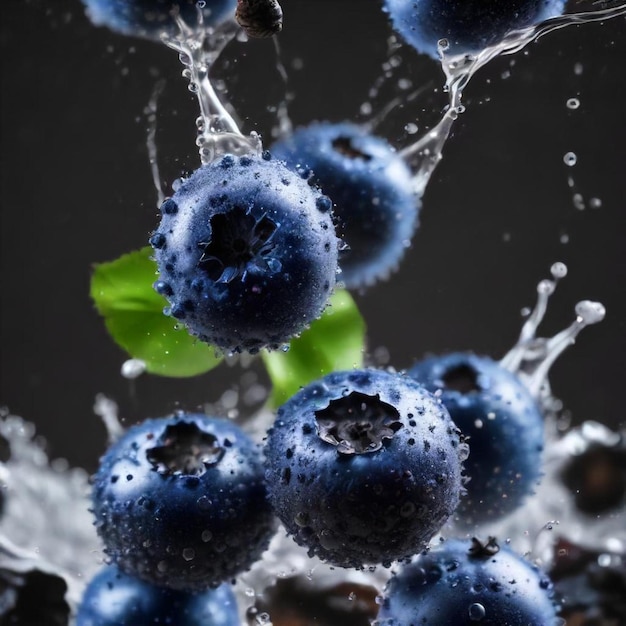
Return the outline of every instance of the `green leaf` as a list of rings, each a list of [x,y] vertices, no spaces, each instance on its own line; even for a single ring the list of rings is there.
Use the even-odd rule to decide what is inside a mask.
[[[365,324],[352,297],[345,291],[337,291],[330,300],[330,305],[319,319],[315,321],[299,337],[292,340],[288,351],[263,351],[262,356],[273,385],[270,405],[277,407],[298,391],[303,386],[333,371],[354,369],[362,366],[365,336]]]
[[[96,265],[91,282],[91,295],[99,312],[105,319],[105,324],[114,341],[133,357],[145,361],[148,373],[172,377],[188,377],[207,372],[220,363],[222,357],[216,357],[213,348],[190,336],[184,328],[177,330],[173,318],[163,315],[163,309],[167,304],[166,300],[154,291],[152,286],[156,278],[156,263],[151,259],[152,249],[147,247],[127,254],[114,261]]]

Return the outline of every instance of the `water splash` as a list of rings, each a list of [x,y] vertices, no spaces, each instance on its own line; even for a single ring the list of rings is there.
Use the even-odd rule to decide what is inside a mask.
[[[158,101],[165,87],[165,79],[160,79],[156,83],[153,89],[149,102],[144,111],[148,125],[148,130],[146,138],[146,144],[152,176],[154,185],[157,192],[157,208],[161,206],[165,199],[165,194],[162,187],[158,162],[158,153],[156,141],[157,119],[157,111]]]
[[[537,284],[537,303],[523,326],[517,344],[500,360],[500,365],[518,376],[539,402],[548,401],[550,397],[548,375],[550,368],[563,351],[575,342],[576,338],[584,327],[598,323],[604,319],[606,311],[602,303],[585,300],[578,302],[575,307],[576,317],[570,326],[550,338],[541,338],[536,336],[538,328],[546,313],[549,299],[556,289],[559,280],[567,276],[567,268],[564,263],[558,262],[551,266],[552,279],[544,279]]]
[[[496,57],[517,53],[529,44],[547,34],[565,27],[601,21],[626,15],[626,3],[615,7],[600,9],[592,9],[584,12],[568,14],[547,20],[539,24],[509,33],[502,41],[475,54],[447,55],[449,46],[447,40],[440,40],[438,48],[441,56],[441,64],[446,80],[444,89],[448,94],[448,106],[440,121],[425,135],[417,141],[401,150],[400,153],[414,172],[414,188],[417,195],[422,195],[432,174],[442,157],[443,149],[454,123],[465,110],[462,100],[464,90],[475,73]]]
[[[0,569],[22,575],[35,570],[61,577],[67,585],[66,601],[75,608],[81,597],[85,584],[97,571],[103,560],[102,547],[96,534],[89,508],[89,489],[87,473],[81,469],[72,469],[62,460],[50,462],[40,443],[35,440],[35,427],[19,417],[3,413],[0,417],[0,434],[10,445],[10,458],[0,465],[5,485],[6,506],[0,527]]]
[[[196,119],[197,133],[196,143],[202,164],[208,164],[225,154],[243,155],[248,154],[260,154],[262,149],[260,137],[254,132],[247,136],[242,133],[233,115],[222,102],[215,89],[209,75],[212,66],[225,47],[240,30],[234,22],[227,22],[214,29],[201,28],[191,29],[182,19],[178,18],[179,33],[173,36],[164,34],[161,39],[167,46],[177,51],[181,62],[185,67],[182,75],[189,80],[189,90],[197,95],[201,115]]]
[[[485,532],[511,538],[512,547],[521,553],[526,553],[543,567],[552,564],[554,559],[554,547],[560,536],[587,548],[611,554],[626,554],[626,509],[624,502],[601,515],[584,514],[577,506],[575,498],[563,481],[564,472],[570,463],[594,447],[604,447],[608,449],[618,449],[626,439],[626,431],[615,432],[597,422],[588,421],[564,434],[560,433],[554,420],[549,419],[547,425],[547,439],[544,451],[544,476],[534,495],[510,516],[485,528]]]
[[[117,403],[101,393],[96,396],[93,408],[94,413],[101,418],[107,432],[109,445],[115,442],[126,432],[120,421]]]

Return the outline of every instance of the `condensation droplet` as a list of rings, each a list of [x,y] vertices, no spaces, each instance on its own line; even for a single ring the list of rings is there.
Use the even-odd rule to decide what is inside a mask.
[[[582,211],[586,208],[585,202],[583,196],[579,193],[575,193],[572,198],[574,206],[577,210]]]
[[[555,262],[551,267],[551,272],[552,276],[556,279],[564,278],[567,274],[568,270],[566,265],[562,262]]]
[[[137,378],[146,371],[146,365],[145,361],[138,359],[133,358],[127,360],[122,364],[121,371],[121,375],[125,378],[132,380]]]
[[[577,157],[575,153],[573,152],[568,152],[564,155],[563,159],[564,163],[569,167],[571,167],[575,165],[577,161]]]
[[[482,604],[478,603],[474,603],[469,606],[468,611],[468,615],[470,620],[475,622],[481,621],[485,618],[486,614],[485,608]]]

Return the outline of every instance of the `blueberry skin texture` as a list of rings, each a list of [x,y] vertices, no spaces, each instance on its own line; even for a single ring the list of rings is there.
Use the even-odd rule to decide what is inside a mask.
[[[504,546],[496,555],[472,556],[468,553],[471,541],[449,540],[427,553],[421,555],[390,579],[383,595],[383,602],[376,622],[377,626],[410,626],[437,625],[472,626],[477,623],[483,626],[557,626],[557,612],[553,599],[553,586],[547,575]]]
[[[224,584],[217,588],[195,594],[173,590],[155,586],[123,573],[116,566],[107,566],[96,575],[89,584],[84,594],[76,616],[76,626],[144,626],[148,624],[186,626],[240,626],[236,600],[233,592],[229,584]]]
[[[96,528],[105,545],[107,555],[126,573],[154,584],[185,591],[197,591],[216,586],[250,567],[266,548],[275,530],[275,520],[268,501],[261,450],[237,426],[225,420],[197,414],[181,414],[170,418],[150,419],[132,428],[107,451],[94,478],[92,500]],[[218,447],[211,461],[200,465],[200,474],[188,469],[167,471],[154,460],[154,454],[162,454],[165,439],[174,435],[183,439],[191,431],[203,437],[199,445],[214,441]]]
[[[311,181],[333,200],[338,235],[349,247],[340,254],[341,280],[350,290],[366,287],[388,276],[398,265],[416,229],[419,201],[413,190],[411,171],[402,159],[384,139],[371,135],[359,126],[348,123],[335,124],[322,122],[298,129],[290,136],[273,145],[273,155],[287,162],[288,166],[311,171]]]
[[[459,54],[476,53],[502,40],[508,32],[533,25],[562,14],[565,7],[565,0],[509,0],[505,2],[497,0],[385,0],[385,10],[389,13],[394,29],[412,46],[418,51],[438,60],[437,41],[446,38],[451,46],[445,54]]]
[[[198,15],[197,0],[83,0],[90,20],[97,26],[105,26],[120,34],[156,40],[160,40],[160,34],[165,33],[172,35],[178,33],[178,27],[172,16],[172,11],[177,10],[183,21],[191,27],[198,27]],[[204,26],[214,27],[229,19],[233,19],[237,5],[237,0],[206,0],[206,6],[202,11]]]
[[[462,488],[460,444],[458,432],[443,406],[421,386],[408,377],[377,370],[357,370],[334,373],[302,389],[279,409],[275,423],[268,433],[266,444],[266,459],[268,487],[275,512],[298,544],[309,548],[309,552],[334,565],[347,568],[361,568],[368,564],[390,564],[392,560],[408,558],[423,549],[456,508]],[[402,426],[375,451],[356,454],[340,454],[336,446],[320,438],[316,413],[324,412],[331,404],[355,397],[354,393],[379,398],[388,411],[396,411],[395,420]]]
[[[469,528],[481,523],[494,521],[514,511],[533,490],[541,475],[541,455],[544,443],[543,416],[536,402],[519,378],[489,358],[467,353],[455,353],[444,356],[429,358],[414,365],[407,373],[427,387],[431,392],[442,391],[441,400],[448,410],[452,419],[465,437],[469,437],[470,455],[464,465],[469,481],[466,485],[467,495],[461,501],[455,518],[461,525]],[[459,376],[471,388],[458,389]]]
[[[162,222],[151,239],[160,274],[155,289],[167,297],[171,305],[171,315],[181,321],[192,335],[226,351],[253,353],[264,347],[276,348],[287,342],[321,314],[335,285],[337,270],[338,241],[332,221],[330,200],[266,152],[263,157],[234,157],[229,155],[196,171],[162,207]]]

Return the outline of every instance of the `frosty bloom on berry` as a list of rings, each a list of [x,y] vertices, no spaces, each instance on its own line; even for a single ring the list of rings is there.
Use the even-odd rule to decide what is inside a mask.
[[[184,324],[191,333],[203,341],[227,351],[256,351],[264,347],[275,348],[287,342],[321,314],[334,287],[337,273],[337,241],[330,211],[330,201],[299,176],[265,153],[263,157],[246,156],[238,158],[229,155],[196,171],[162,206],[162,222],[151,239],[160,274],[155,289],[170,301],[169,313]]]
[[[105,545],[107,554],[123,571],[153,584],[186,591],[195,591],[218,585],[250,567],[265,550],[274,531],[274,518],[268,502],[260,450],[238,427],[224,419],[211,418],[197,414],[180,414],[170,418],[148,420],[132,428],[106,452],[94,480],[93,501],[96,528]]]
[[[377,370],[356,371],[334,373],[304,388],[280,408],[274,425],[268,434],[266,449],[268,487],[274,510],[297,543],[310,548],[309,552],[334,565],[360,568],[367,564],[385,563],[409,557],[423,548],[456,508],[461,490],[461,463],[467,451],[446,411],[429,392],[408,377]]]

